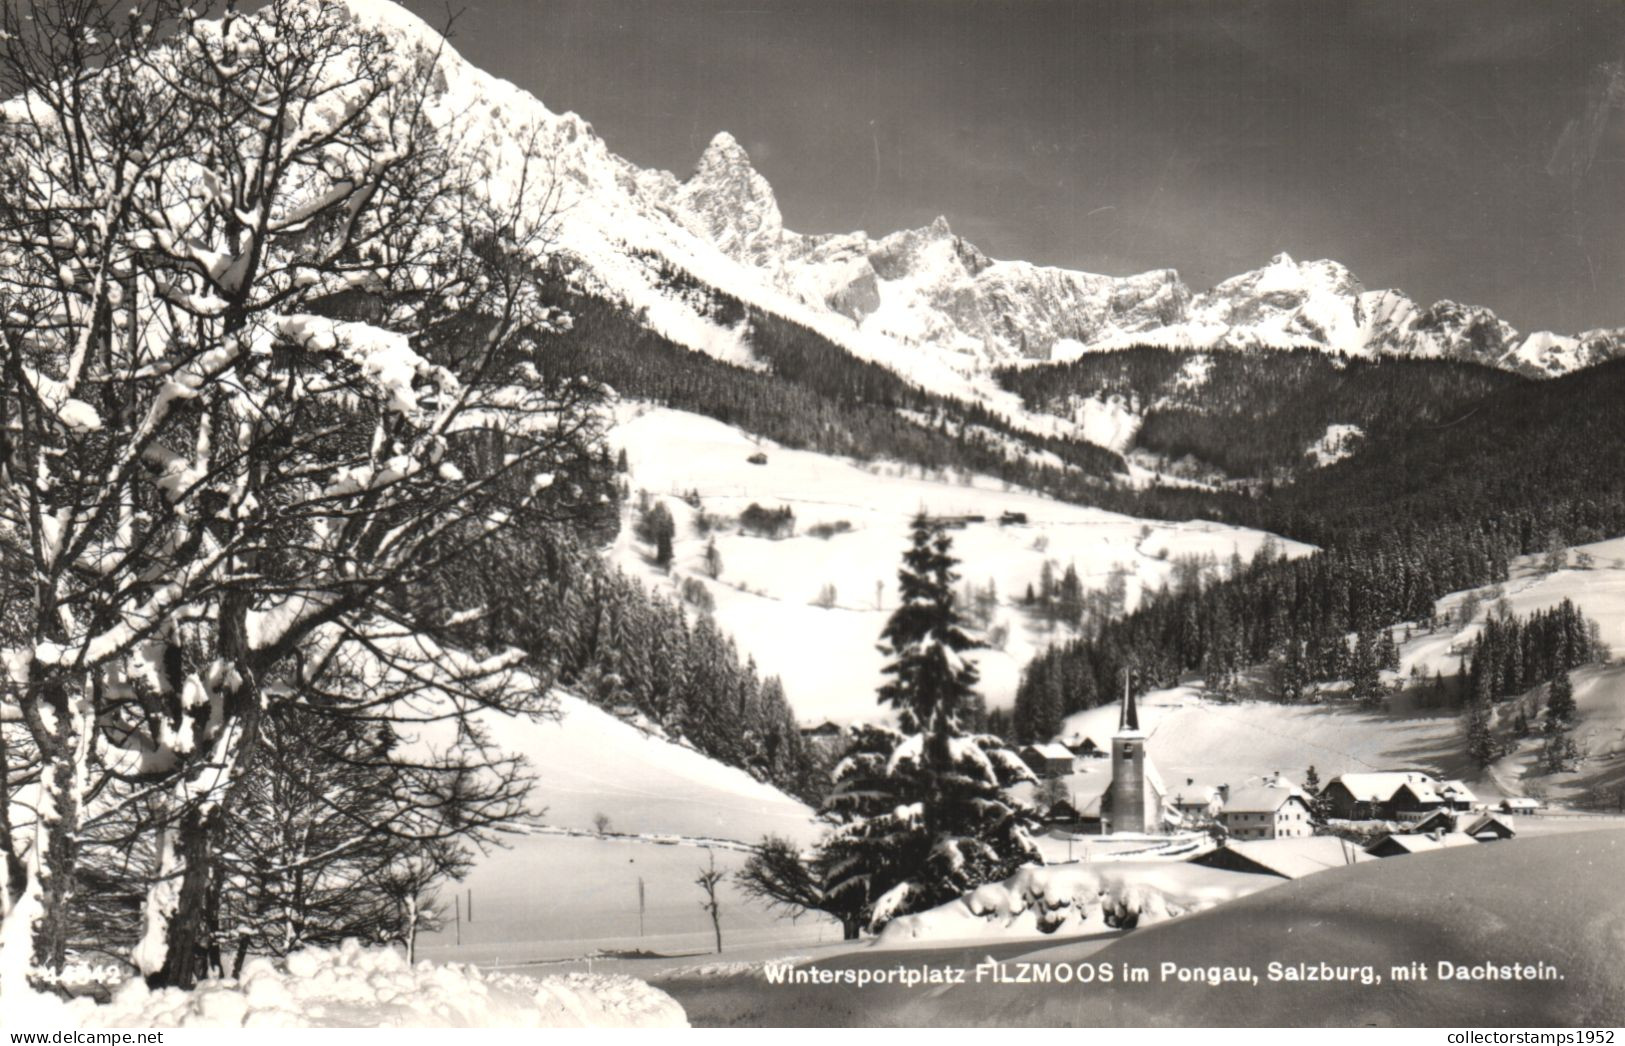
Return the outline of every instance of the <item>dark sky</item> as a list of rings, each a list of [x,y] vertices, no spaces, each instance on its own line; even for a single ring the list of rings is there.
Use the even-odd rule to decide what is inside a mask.
[[[1299,258],[1331,257],[1347,263],[1369,288],[1398,286],[1425,303],[1444,296],[1490,307],[1523,331],[1625,324],[1625,3],[1476,0],[1219,2],[1140,0],[972,3],[959,0],[467,0],[453,42],[469,59],[537,93],[551,109],[580,112],[621,156],[686,175],[715,131],[731,130],[775,187],[788,224],[799,231],[893,231],[945,214],[955,229],[993,255],[1119,274],[1172,265],[1198,290],[1285,250]],[[443,19],[444,0],[407,0],[433,23]]]

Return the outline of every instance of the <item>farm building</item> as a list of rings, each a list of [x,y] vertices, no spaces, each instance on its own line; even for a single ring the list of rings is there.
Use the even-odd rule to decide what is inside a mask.
[[[1417,819],[1447,804],[1446,798],[1440,794],[1438,782],[1428,774],[1418,771],[1386,771],[1382,772],[1343,774],[1328,783],[1322,793],[1331,817],[1352,820],[1395,820],[1403,818]]]
[[[1508,797],[1503,799],[1500,805],[1500,811],[1507,813],[1533,813],[1539,811],[1541,804],[1539,800],[1531,797]]]
[[[1366,848],[1365,853],[1375,857],[1384,858],[1432,851],[1455,846],[1478,844],[1479,840],[1464,832],[1445,833],[1388,833]]]
[[[1482,842],[1498,841],[1512,838],[1516,833],[1514,828],[1506,821],[1492,813],[1485,813],[1464,829],[1465,833]]]
[[[1313,834],[1312,813],[1302,792],[1277,778],[1274,782],[1235,790],[1224,804],[1218,817],[1232,839],[1246,840],[1307,837]]]
[[[1041,778],[1058,777],[1071,773],[1073,769],[1073,754],[1063,745],[1053,742],[1044,744],[1033,744],[1023,747],[1019,753],[1022,759],[1035,774]]]
[[[1091,737],[1075,734],[1060,741],[1076,758],[1106,758],[1109,754],[1109,748],[1101,745]]]

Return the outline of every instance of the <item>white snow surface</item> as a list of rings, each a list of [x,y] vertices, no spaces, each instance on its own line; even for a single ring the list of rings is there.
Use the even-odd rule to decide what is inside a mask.
[[[50,1017],[85,1028],[368,1027],[490,1027],[523,1028],[688,1027],[683,1009],[665,993],[628,976],[580,973],[536,979],[505,973],[487,973],[465,964],[408,963],[397,949],[365,949],[352,939],[336,949],[311,948],[289,955],[282,965],[258,958],[246,963],[240,979],[207,981],[192,990],[149,990],[140,978],[132,978],[116,991],[110,1003],[98,1006],[86,998],[67,1004],[35,997],[27,1021]]]
[[[1326,467],[1352,455],[1365,434],[1359,426],[1351,424],[1333,423],[1328,426],[1324,434],[1307,448],[1304,454],[1313,458],[1317,467]]]
[[[884,659],[875,644],[897,600],[895,578],[912,519],[921,509],[938,516],[982,515],[985,519],[951,531],[962,577],[980,588],[993,581],[999,598],[993,622],[1008,632],[1003,648],[974,652],[989,707],[1010,705],[1022,666],[1045,645],[1070,637],[1065,626],[1053,632],[1020,605],[1028,584],[1037,589],[1046,559],[1058,579],[1073,564],[1086,590],[1104,589],[1118,568],[1124,575],[1127,607],[1171,577],[1176,557],[1209,554],[1224,562],[1234,552],[1249,560],[1270,536],[1260,532],[1204,521],[1170,522],[1146,520],[1057,501],[980,476],[921,475],[918,468],[890,463],[866,464],[778,446],[712,419],[666,408],[626,404],[608,438],[626,450],[633,490],[646,490],[668,507],[677,525],[673,571],[660,572],[629,525],[623,527],[612,555],[621,566],[653,587],[669,589],[690,578],[705,586],[714,600],[716,621],[766,673],[779,675],[800,721],[874,721],[883,718],[875,698]],[[694,527],[696,512],[681,496],[696,491],[703,511],[733,520],[753,502],[769,508],[787,505],[795,512],[797,535],[777,540],[741,534],[737,525],[725,525],[713,535],[724,566],[717,580],[703,570],[707,539]],[[848,522],[850,529],[825,539],[810,535],[812,526]],[[826,583],[835,587],[835,605],[828,609],[813,604]],[[1273,538],[1288,556],[1308,554],[1308,545]],[[1000,526],[1005,511],[1026,514],[1026,524]],[[768,457],[764,466],[747,461],[759,451]]]
[[[526,755],[539,780],[532,799],[549,831],[515,835],[479,860],[469,878],[452,892],[471,891],[476,917],[463,920],[460,947],[452,928],[420,938],[420,954],[444,960],[522,962],[619,949],[691,951],[711,948],[711,925],[698,903],[697,872],[712,859],[731,877],[722,890],[724,944],[821,932],[814,919],[793,928],[739,893],[730,880],[752,846],[771,833],[807,846],[820,834],[809,807],[745,773],[628,723],[577,697],[559,694],[562,717],[556,721],[503,720],[487,724],[503,751]],[[596,836],[594,820],[600,813],[609,819],[609,835]],[[640,937],[639,879],[647,903]]]
[[[1142,925],[1208,908],[1281,882],[1276,877],[1233,872],[1182,862],[1124,861],[1025,866],[1005,881],[980,886],[959,899],[927,911],[896,918],[883,928],[878,947],[908,945],[924,940],[938,941],[1045,934],[1068,935],[1105,930],[1104,915],[1137,915]]]

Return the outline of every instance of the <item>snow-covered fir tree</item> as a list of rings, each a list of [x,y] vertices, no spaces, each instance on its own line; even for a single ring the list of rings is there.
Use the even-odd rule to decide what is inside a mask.
[[[825,808],[839,824],[824,845],[825,856],[833,855],[829,893],[862,896],[870,929],[876,929],[895,916],[940,904],[981,883],[1004,877],[1022,863],[1041,861],[1019,808],[1004,796],[1003,787],[1033,777],[1021,760],[997,736],[971,733],[967,727],[980,713],[976,668],[964,655],[979,644],[965,629],[955,601],[956,564],[948,535],[923,516],[914,520],[911,544],[899,573],[900,604],[881,633],[889,656],[879,700],[896,711],[901,730],[865,730],[834,772],[835,785]]]

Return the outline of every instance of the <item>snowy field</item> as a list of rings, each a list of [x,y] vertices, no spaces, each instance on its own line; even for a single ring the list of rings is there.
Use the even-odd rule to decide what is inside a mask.
[[[878,943],[880,947],[914,946],[924,942],[960,941],[977,938],[1002,939],[1027,936],[1096,934],[1115,928],[1105,920],[1129,917],[1147,925],[1230,901],[1282,882],[1276,877],[1227,871],[1176,861],[1106,861],[1023,867],[1003,882],[985,884],[956,900],[927,911],[900,917],[886,925]]]
[[[483,857],[458,893],[473,894],[474,918],[463,922],[459,946],[455,925],[422,940],[422,953],[432,958],[508,965],[611,951],[696,952],[714,948],[709,918],[699,907],[701,892],[693,880],[714,854],[717,867],[732,872],[743,863],[746,853],[725,844],[753,844],[769,833],[808,843],[817,833],[807,806],[735,768],[724,766],[688,748],[651,736],[580,699],[563,695],[563,718],[556,722],[507,722],[495,734],[506,750],[526,754],[539,778],[532,803],[545,808],[540,822],[586,835],[522,834]],[[784,938],[815,941],[830,929],[806,918],[794,927],[769,915],[728,884],[722,892],[724,944]],[[612,837],[594,838],[594,819],[607,816]],[[642,879],[645,908],[640,936],[638,880]],[[724,844],[705,849],[707,839]]]
[[[818,962],[819,966],[883,969],[903,962],[951,962],[971,972],[964,984],[937,988],[894,984],[864,988],[810,984],[767,988],[754,976],[662,981],[696,1025],[957,1027],[1494,1026],[1615,1026],[1625,1020],[1625,945],[1618,932],[1625,919],[1616,870],[1625,867],[1625,830],[1522,839],[1336,868],[1264,889],[1214,908],[1122,934],[1039,942],[1028,939],[904,953],[880,949]],[[1144,983],[1015,982],[1024,963],[1028,968],[1139,967],[1149,971]],[[1459,967],[1545,964],[1562,979],[1535,981],[1439,979],[1438,963]],[[1284,971],[1322,965],[1352,973],[1352,979],[1287,980]],[[1392,968],[1420,962],[1428,972],[1427,980],[1395,981]],[[973,980],[976,966],[998,962],[1012,981]],[[1260,983],[1224,979],[1226,970],[1256,972]],[[1269,980],[1271,962],[1282,964],[1281,980]],[[1366,967],[1382,981],[1367,984],[1361,978]]]
[[[1578,772],[1550,777],[1532,772],[1541,741],[1537,735],[1484,772],[1469,763],[1456,710],[1420,707],[1412,697],[1397,699],[1392,710],[1368,711],[1337,702],[1292,707],[1263,701],[1215,701],[1197,684],[1151,693],[1139,699],[1141,721],[1151,736],[1147,748],[1173,793],[1194,777],[1198,786],[1229,782],[1233,787],[1277,771],[1298,782],[1311,764],[1324,782],[1341,773],[1398,768],[1427,768],[1442,776],[1467,780],[1482,801],[1493,802],[1507,795],[1541,794],[1558,801],[1625,785],[1625,664],[1583,666],[1572,673],[1579,713],[1575,737],[1587,759]],[[1584,552],[1593,566],[1544,572],[1538,556],[1516,560],[1508,583],[1471,590],[1481,605],[1472,622],[1453,622],[1431,633],[1418,630],[1400,645],[1401,672],[1384,674],[1390,681],[1407,676],[1414,665],[1428,675],[1441,670],[1448,679],[1458,670],[1460,657],[1502,597],[1519,617],[1553,607],[1567,597],[1599,624],[1602,638],[1618,657],[1625,653],[1625,538],[1570,549],[1571,564]],[[1116,706],[1101,706],[1066,718],[1062,737],[1088,736],[1103,744],[1116,727]],[[1109,763],[1103,759],[1068,778],[1079,796],[1098,795],[1109,778]],[[1457,614],[1470,593],[1465,590],[1440,599],[1441,617]],[[1531,722],[1539,719],[1533,694],[1526,702]],[[1513,714],[1511,702],[1503,706],[1503,715]]]
[[[654,585],[674,586],[683,578],[698,578],[715,600],[717,622],[767,673],[780,675],[800,721],[879,719],[874,697],[884,660],[874,645],[895,602],[895,576],[912,517],[923,510],[935,516],[985,516],[951,532],[963,579],[983,589],[991,580],[999,599],[992,624],[1008,633],[1003,647],[979,653],[983,692],[990,708],[1011,704],[1021,668],[1042,647],[1069,637],[1067,629],[1052,631],[1019,605],[1027,586],[1037,589],[1047,559],[1057,580],[1073,565],[1086,590],[1103,590],[1121,570],[1125,605],[1132,610],[1142,591],[1171,578],[1175,558],[1191,556],[1251,557],[1269,537],[1261,532],[1200,521],[1177,523],[1149,521],[1055,501],[979,476],[960,482],[896,464],[862,464],[810,452],[789,450],[699,415],[662,408],[628,406],[610,438],[626,451],[633,491],[646,490],[666,503],[677,523],[674,569],[668,576],[651,563],[651,550],[624,527],[613,554],[623,567]],[[704,570],[705,539],[694,527],[695,511],[680,495],[697,491],[704,512],[733,518],[754,502],[771,509],[786,504],[795,513],[796,535],[778,540],[740,534],[736,523],[714,533],[723,568],[715,581]],[[808,533],[813,526],[842,523],[851,529],[824,539]],[[1000,526],[1003,512],[1025,513],[1027,524]],[[825,585],[835,587],[832,608],[814,605]],[[1308,545],[1279,542],[1290,555],[1306,554]],[[758,452],[768,455],[764,466],[746,460]]]
[[[8,998],[0,1026],[35,1027],[69,1024],[86,1028],[150,1028],[451,1027],[455,1028],[688,1027],[682,1008],[663,992],[628,976],[579,973],[537,977],[485,972],[468,965],[409,964],[397,950],[361,948],[352,940],[335,949],[311,948],[290,955],[281,967],[263,959],[250,960],[239,979],[207,981],[191,992],[176,989],[148,990],[140,978],[133,978],[116,991],[110,1003],[98,1006],[85,999],[65,1005],[53,997]]]

